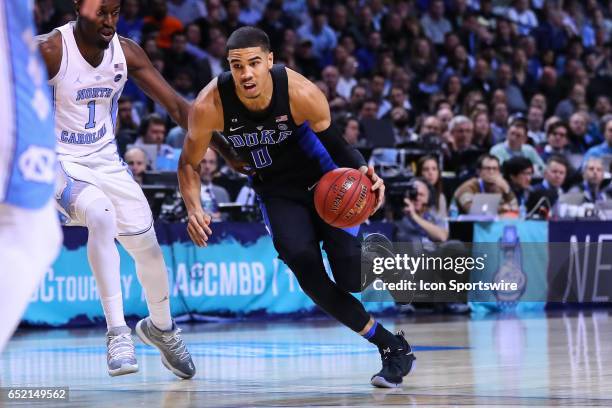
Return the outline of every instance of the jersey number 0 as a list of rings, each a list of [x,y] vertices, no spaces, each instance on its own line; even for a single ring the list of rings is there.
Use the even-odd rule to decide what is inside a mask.
[[[272,160],[268,151],[267,146],[251,151],[252,158],[256,168],[261,168],[269,166],[272,164]]]

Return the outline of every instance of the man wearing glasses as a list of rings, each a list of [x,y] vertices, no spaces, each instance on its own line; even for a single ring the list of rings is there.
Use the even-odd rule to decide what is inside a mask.
[[[502,176],[500,170],[500,162],[498,158],[490,154],[485,154],[480,156],[477,162],[477,176],[468,180],[458,187],[454,195],[454,199],[458,207],[462,213],[469,213],[474,195],[481,193],[496,193],[502,196],[499,208],[499,213],[518,210],[518,204],[515,196],[509,184]]]

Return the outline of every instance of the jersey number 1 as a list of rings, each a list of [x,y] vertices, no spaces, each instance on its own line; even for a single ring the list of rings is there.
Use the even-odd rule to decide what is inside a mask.
[[[94,128],[96,124],[95,119],[95,100],[91,101],[87,103],[89,118],[88,116],[88,121],[85,125],[85,129],[89,129]]]

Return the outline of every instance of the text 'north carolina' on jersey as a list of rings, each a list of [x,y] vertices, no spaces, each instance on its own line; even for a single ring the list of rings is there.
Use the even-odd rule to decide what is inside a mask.
[[[57,152],[61,155],[80,157],[93,153],[114,140],[114,132],[118,107],[117,103],[127,78],[127,64],[117,33],[104,53],[102,61],[96,68],[89,64],[79,51],[74,35],[74,21],[58,28],[62,36],[63,51],[60,69],[56,76],[48,82],[53,88],[53,96],[55,116],[55,131],[57,143]]]
[[[269,107],[263,112],[250,112],[238,98],[231,72],[225,72],[219,76],[217,84],[223,106],[224,118],[224,135],[243,160],[249,162],[257,173],[252,182],[257,194],[266,195],[273,192],[277,193],[284,189],[294,189],[305,190],[319,180],[323,174],[337,167],[333,160],[316,135],[310,128],[307,122],[299,126],[295,123],[291,114],[288,87],[288,78],[286,68],[281,65],[274,65],[271,71],[273,83],[273,94]]]

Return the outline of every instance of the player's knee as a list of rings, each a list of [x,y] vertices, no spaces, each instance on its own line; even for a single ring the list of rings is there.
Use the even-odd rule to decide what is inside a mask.
[[[107,198],[101,198],[92,202],[87,208],[85,212],[86,224],[90,231],[99,234],[112,234],[112,236],[116,235],[116,214],[115,209],[111,201]]]
[[[128,252],[134,256],[144,256],[151,260],[158,260],[163,259],[163,254],[160,247],[153,226],[149,230],[141,234],[129,236],[120,236],[118,239],[121,244]]]

